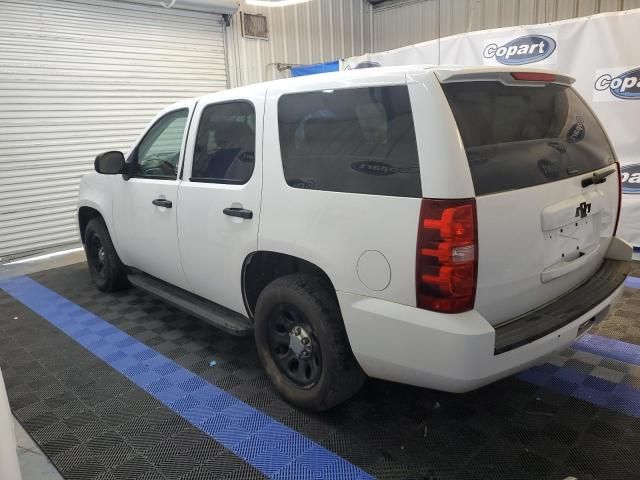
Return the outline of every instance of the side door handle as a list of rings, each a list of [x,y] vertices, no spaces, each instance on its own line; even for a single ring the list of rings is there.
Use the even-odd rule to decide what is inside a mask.
[[[169,200],[161,198],[157,198],[152,201],[152,204],[156,206],[168,208],[172,208],[172,202]]]
[[[246,219],[251,219],[253,216],[253,212],[250,210],[245,209],[241,208],[230,207],[224,209],[223,212],[226,215],[243,218]]]

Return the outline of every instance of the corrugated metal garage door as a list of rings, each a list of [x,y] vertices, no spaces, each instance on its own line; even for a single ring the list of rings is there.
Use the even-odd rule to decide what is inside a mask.
[[[88,0],[80,2],[57,0],[0,0],[0,262],[30,253],[78,242],[74,215],[79,179],[92,169],[95,155],[107,149],[127,149],[154,114],[169,103],[225,88],[227,84],[222,15],[131,4],[122,1]]]

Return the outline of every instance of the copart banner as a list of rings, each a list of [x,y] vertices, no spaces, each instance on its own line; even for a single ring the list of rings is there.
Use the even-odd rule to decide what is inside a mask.
[[[413,45],[394,50],[349,58],[341,62],[341,69],[414,64],[436,64],[531,66],[542,66],[567,73],[576,78],[575,87],[598,114],[613,144],[622,167],[623,200],[618,234],[634,245],[640,246],[640,52],[637,40],[640,29],[640,9],[609,13],[552,23],[472,32]]]

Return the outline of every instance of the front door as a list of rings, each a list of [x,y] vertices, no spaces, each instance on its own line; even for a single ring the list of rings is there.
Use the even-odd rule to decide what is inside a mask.
[[[190,101],[160,115],[148,130],[130,155],[131,169],[131,178],[127,180],[120,179],[113,200],[115,226],[120,256],[124,263],[181,288],[188,288],[180,262],[177,231],[178,187],[180,182],[179,173],[183,156],[183,149],[188,121],[194,102]]]
[[[243,263],[248,255],[257,249],[257,240],[262,181],[261,166],[261,143],[264,96],[257,95],[253,98],[221,100],[218,94],[214,103],[203,99],[196,108],[190,138],[185,161],[185,175],[179,188],[178,201],[181,206],[178,216],[178,232],[182,262],[186,278],[193,292],[237,312],[246,313],[242,296],[241,279]]]

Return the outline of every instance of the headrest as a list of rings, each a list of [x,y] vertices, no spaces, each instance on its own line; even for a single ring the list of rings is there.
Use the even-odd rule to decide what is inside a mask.
[[[212,126],[215,132],[215,139],[216,143],[219,147],[223,144],[227,147],[240,147],[245,145],[249,142],[253,142],[253,130],[247,125],[245,123],[233,121],[217,121]]]
[[[325,142],[328,137],[331,138],[335,130],[341,128],[333,118],[308,118],[304,124],[304,139],[307,144],[320,143]]]

